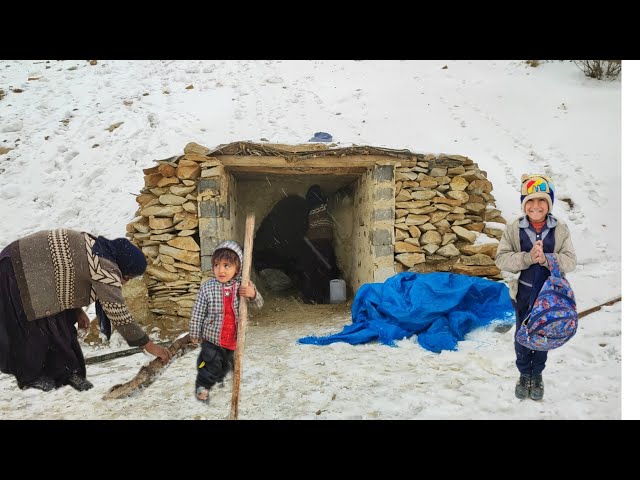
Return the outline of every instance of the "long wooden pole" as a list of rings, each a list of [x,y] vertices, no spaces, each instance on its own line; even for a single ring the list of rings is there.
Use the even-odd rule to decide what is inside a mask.
[[[239,317],[236,350],[234,356],[234,372],[230,418],[232,420],[237,420],[238,416],[238,408],[243,356],[248,314],[246,298],[240,296],[239,313]],[[249,213],[246,219],[245,230],[245,236],[243,249],[243,255],[244,259],[242,267],[242,276],[241,287],[245,287],[249,285],[252,259],[253,239],[254,224],[255,218],[254,213]]]
[[[578,313],[578,318],[581,318],[592,313],[599,310],[604,306],[610,306],[620,301],[621,301],[621,296],[612,300],[586,310]]]
[[[578,314],[579,319],[591,314],[602,309],[602,307],[606,306],[610,306],[622,300],[620,296],[616,298],[599,305],[580,312]],[[509,331],[514,324],[510,323],[508,324],[499,324],[494,327],[492,331],[499,333],[505,333]]]

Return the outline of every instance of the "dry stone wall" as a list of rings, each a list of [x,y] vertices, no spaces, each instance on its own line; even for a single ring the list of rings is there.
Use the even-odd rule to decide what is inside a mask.
[[[201,201],[219,196],[220,192],[208,190],[198,193],[197,182],[199,178],[208,178],[220,175],[222,168],[218,159],[205,156],[209,149],[190,142],[184,149],[184,155],[157,161],[158,165],[144,170],[144,187],[136,199],[139,206],[135,219],[127,225],[127,236],[144,252],[149,264],[145,274],[150,299],[149,304],[151,311],[157,314],[189,318],[202,279],[199,237],[199,223],[198,206]]]
[[[395,176],[395,236],[394,251],[396,272],[407,271],[421,272],[446,271],[471,275],[500,278],[500,271],[494,263],[499,238],[503,230],[490,225],[494,223],[507,224],[500,211],[495,208],[495,199],[492,194],[493,187],[486,174],[469,158],[456,155],[427,155],[412,168],[397,168]],[[474,245],[480,232],[494,238],[496,242],[485,242],[479,245]]]

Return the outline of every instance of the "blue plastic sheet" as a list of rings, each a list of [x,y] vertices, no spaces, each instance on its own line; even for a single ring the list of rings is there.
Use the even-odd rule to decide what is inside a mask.
[[[366,343],[376,339],[386,345],[395,346],[395,341],[417,335],[417,341],[425,349],[438,353],[444,350],[456,350],[458,342],[473,330],[498,320],[503,323],[516,321],[507,286],[505,284],[478,277],[448,273],[424,273],[402,272],[388,279],[383,283],[365,284],[358,291],[352,305],[352,324],[345,326],[341,332],[323,337],[310,336],[299,339],[302,344],[326,345],[336,342],[345,342],[353,345]]]

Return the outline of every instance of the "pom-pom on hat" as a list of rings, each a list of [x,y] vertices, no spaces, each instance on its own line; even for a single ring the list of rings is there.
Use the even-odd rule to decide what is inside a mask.
[[[526,174],[521,177],[521,202],[523,213],[526,202],[532,199],[539,198],[543,198],[547,201],[550,213],[552,209],[554,200],[554,187],[550,177],[545,175],[533,174],[530,175]]]

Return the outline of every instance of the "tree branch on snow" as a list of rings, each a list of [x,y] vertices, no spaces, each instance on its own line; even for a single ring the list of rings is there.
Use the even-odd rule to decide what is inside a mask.
[[[107,394],[103,396],[103,400],[119,399],[129,396],[138,390],[142,390],[154,382],[157,377],[171,364],[173,359],[183,355],[188,351],[194,349],[197,345],[191,343],[190,336],[187,334],[173,342],[168,348],[172,355],[168,365],[163,365],[160,358],[156,358],[148,364],[142,367],[136,376],[130,381],[123,384],[119,384],[112,387]]]

